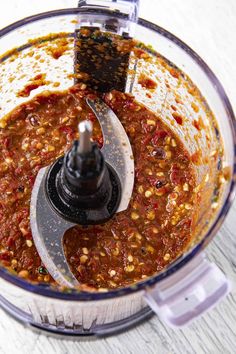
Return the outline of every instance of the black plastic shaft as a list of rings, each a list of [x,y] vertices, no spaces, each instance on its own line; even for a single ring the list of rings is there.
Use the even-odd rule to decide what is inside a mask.
[[[106,163],[102,154],[96,143],[91,143],[90,139],[92,131],[92,128],[88,122],[82,122],[79,127],[80,137],[80,141],[75,141],[71,149],[66,155],[55,162],[51,167],[48,172],[46,180],[46,188],[48,199],[55,210],[63,217],[67,220],[83,225],[88,224],[97,224],[102,223],[113,216],[119,206],[121,195],[121,189],[120,182],[116,173],[113,168]]]

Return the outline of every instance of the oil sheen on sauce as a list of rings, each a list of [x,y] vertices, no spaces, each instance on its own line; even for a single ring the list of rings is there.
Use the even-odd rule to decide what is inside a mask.
[[[104,95],[104,100],[114,111],[123,124],[132,145],[135,163],[135,185],[131,201],[127,210],[117,214],[109,221],[102,225],[84,227],[78,226],[68,231],[64,237],[64,246],[67,259],[73,272],[83,286],[89,289],[113,289],[128,285],[159,272],[183,252],[190,240],[193,214],[195,179],[191,159],[180,140],[157,116],[135,100],[133,96],[116,91],[112,91]],[[80,120],[89,119],[94,125],[93,138],[101,148],[103,142],[101,130],[96,118],[84,101],[87,96],[94,97],[95,93],[80,83],[63,92],[46,92],[17,107],[9,114],[6,127],[0,130],[0,144],[1,148],[0,167],[0,260],[3,265],[21,277],[36,282],[53,283],[53,280],[42,263],[33,242],[29,221],[29,207],[32,188],[37,174],[41,168],[50,164],[69,149],[73,141],[78,138],[77,126]],[[143,78],[143,85],[154,85],[147,78]]]

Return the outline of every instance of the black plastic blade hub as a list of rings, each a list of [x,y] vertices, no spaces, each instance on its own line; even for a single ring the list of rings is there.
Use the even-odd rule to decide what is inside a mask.
[[[119,179],[113,168],[105,162],[101,152],[96,144],[92,144],[92,151],[84,155],[79,155],[76,151],[79,142],[76,141],[71,149],[65,156],[58,159],[49,169],[46,180],[46,193],[50,203],[54,209],[58,213],[65,219],[72,222],[83,225],[101,224],[111,218],[115,213],[119,206],[121,195],[121,187]]]

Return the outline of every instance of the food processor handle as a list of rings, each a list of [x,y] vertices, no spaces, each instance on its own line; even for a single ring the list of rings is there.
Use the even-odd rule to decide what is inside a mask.
[[[126,14],[129,15],[129,19],[134,22],[137,22],[138,16],[139,0],[79,0],[78,3],[78,7],[97,7],[110,9],[114,11],[118,11]]]
[[[138,18],[139,4],[139,0],[78,0],[78,8],[103,9],[108,10],[114,13],[120,13],[126,16],[126,19],[121,20],[119,24],[118,21],[111,18],[104,24],[104,30],[111,30],[120,34],[128,33],[127,34],[132,37],[134,35],[135,27],[136,22],[137,24]],[[87,21],[86,16],[84,20],[82,15],[79,20],[83,22],[80,25]]]
[[[152,309],[160,318],[166,324],[171,327],[181,327],[186,325],[205,312],[217,304],[219,300],[220,300],[228,294],[230,290],[230,283],[225,276],[217,266],[206,259],[204,254],[202,253],[196,256],[182,268],[171,275],[164,279],[154,287],[147,290],[144,296],[145,300]]]

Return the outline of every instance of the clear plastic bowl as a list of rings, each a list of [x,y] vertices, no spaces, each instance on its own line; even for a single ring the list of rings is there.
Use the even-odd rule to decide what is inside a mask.
[[[236,171],[235,158],[236,145],[235,118],[229,101],[222,86],[211,70],[193,50],[173,35],[156,25],[139,18],[136,28],[135,38],[149,47],[149,53],[154,61],[157,53],[167,59],[184,72],[182,81],[188,84],[177,87],[176,80],[169,72],[155,65],[153,60],[148,68],[146,61],[132,62],[132,57],[130,66],[135,65],[136,76],[129,75],[126,92],[131,92],[136,98],[162,117],[165,121],[181,138],[189,152],[193,154],[200,149],[202,153],[201,161],[195,166],[198,182],[205,197],[199,205],[196,220],[196,226],[192,244],[186,252],[159,274],[126,288],[100,293],[73,292],[63,293],[46,286],[31,284],[11,274],[4,267],[0,268],[0,284],[2,305],[15,316],[36,326],[62,333],[83,334],[85,329],[90,334],[108,333],[111,327],[118,329],[149,315],[150,311],[143,298],[144,291],[153,286],[158,287],[159,282],[175,273],[199,254],[216,234],[226,215],[233,200]],[[73,34],[79,18],[91,25],[100,25],[111,16],[125,24],[125,17],[121,14],[102,9],[82,9],[58,10],[33,16],[15,23],[0,31],[0,67],[1,71],[0,120],[16,106],[44,90],[55,90],[55,84],[60,83],[56,90],[65,89],[73,85],[73,78],[67,75],[74,71],[73,54]],[[163,84],[167,78],[171,87],[183,100],[181,114],[188,118],[182,127],[172,120],[170,107],[174,98]],[[39,73],[46,73],[49,83],[34,90],[28,98],[17,97],[17,93],[28,81]],[[154,77],[159,77],[159,83],[150,100],[137,82],[138,74],[147,72]],[[55,45],[59,33],[64,33],[64,37],[71,39],[65,52],[60,58],[54,59],[45,48]],[[212,208],[215,188],[215,179],[218,167],[227,168],[229,178],[222,184],[216,205]],[[191,83],[187,77],[188,76],[200,91],[197,101],[200,105],[200,112],[195,112],[192,106],[194,100],[191,91]],[[206,128],[202,134],[197,134],[192,124],[194,120],[199,119],[200,114]],[[209,157],[223,145],[223,155],[218,157],[213,163]],[[207,185],[207,175],[212,183]],[[207,135],[211,142],[210,151]],[[41,43],[37,40],[41,36]]]

